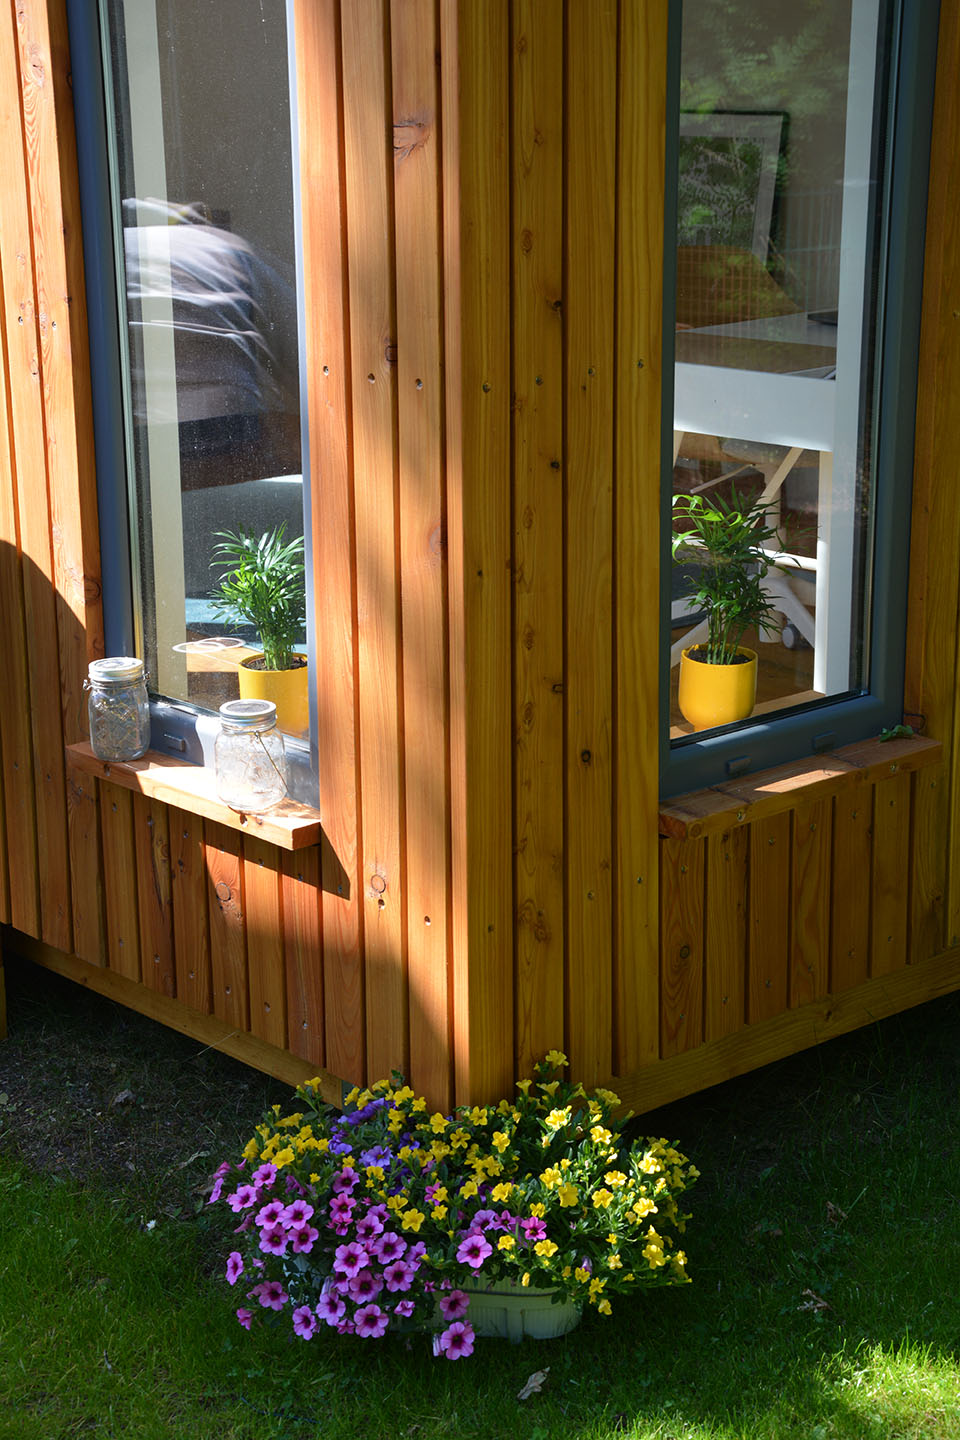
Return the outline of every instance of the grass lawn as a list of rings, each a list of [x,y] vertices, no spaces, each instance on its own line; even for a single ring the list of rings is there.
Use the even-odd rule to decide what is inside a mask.
[[[203,1185],[221,1158],[234,1157],[266,1103],[290,1094],[284,1087],[33,967],[8,967],[11,1037],[0,1053],[0,1440],[58,1440],[62,1437],[181,1437],[185,1440],[391,1440],[445,1437],[612,1440],[762,1440],[960,1440],[960,997],[949,997],[644,1118],[639,1128],[675,1140],[701,1169],[685,1243],[694,1284],[617,1302],[611,1319],[592,1315],[567,1338],[538,1344],[480,1341],[472,1360],[433,1360],[426,1340],[366,1342],[324,1333],[304,1344],[285,1329],[246,1335],[236,1323],[221,1264],[228,1248],[203,1206]],[[518,1392],[537,1370],[549,1370],[541,1391],[520,1402]]]

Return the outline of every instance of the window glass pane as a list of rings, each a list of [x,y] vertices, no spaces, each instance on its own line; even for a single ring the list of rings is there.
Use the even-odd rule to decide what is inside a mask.
[[[216,611],[212,596],[224,567],[211,566],[219,531],[262,536],[283,525],[286,542],[303,536],[290,88],[284,0],[225,6],[218,0],[104,0],[112,94],[115,227],[125,294],[128,451],[135,479],[136,551],[142,641],[151,687],[164,696],[212,708],[238,694],[238,663],[260,646],[255,628]],[[305,729],[305,714],[290,712],[285,729]]]
[[[679,134],[674,441],[674,533],[691,532],[690,541],[675,548],[671,610],[671,735],[676,745],[697,730],[864,690],[868,686],[871,556],[876,480],[872,442],[875,338],[878,308],[889,14],[883,0],[684,0]],[[691,646],[740,642],[758,655],[756,701],[738,716],[699,698],[705,664],[683,665],[697,697],[680,707],[681,652]],[[737,615],[752,608],[760,613],[741,633]],[[721,666],[729,690],[735,666]],[[725,601],[735,612],[727,627]]]

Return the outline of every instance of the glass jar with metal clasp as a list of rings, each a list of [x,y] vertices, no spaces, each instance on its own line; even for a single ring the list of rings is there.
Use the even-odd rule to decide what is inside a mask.
[[[234,810],[254,814],[262,813],[277,806],[287,796],[287,769],[283,737],[276,731],[276,705],[270,700],[232,700],[219,706],[220,731],[216,739],[214,751],[216,792],[219,799]]]
[[[90,662],[84,688],[88,691],[88,717],[91,748],[100,760],[118,762],[138,759],[148,750],[150,741],[150,710],[142,660],[134,657],[107,657]]]

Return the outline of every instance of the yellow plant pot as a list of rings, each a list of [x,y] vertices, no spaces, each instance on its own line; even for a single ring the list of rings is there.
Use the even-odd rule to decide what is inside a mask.
[[[297,668],[279,671],[250,668],[251,660],[258,660],[258,655],[242,661],[239,668],[240,699],[270,700],[276,705],[278,728],[289,734],[300,736],[307,734],[309,727],[308,668],[306,663]]]
[[[751,714],[756,700],[757,653],[746,647],[740,647],[738,653],[749,657],[746,663],[723,665],[707,663],[691,658],[692,646],[682,651],[678,701],[681,713],[697,732],[745,719]]]

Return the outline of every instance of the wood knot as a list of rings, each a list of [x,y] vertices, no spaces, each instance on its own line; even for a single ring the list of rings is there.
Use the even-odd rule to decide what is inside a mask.
[[[399,121],[393,127],[393,144],[395,159],[401,161],[407,159],[413,152],[426,144],[432,130],[432,124],[425,120],[412,118]]]

